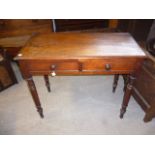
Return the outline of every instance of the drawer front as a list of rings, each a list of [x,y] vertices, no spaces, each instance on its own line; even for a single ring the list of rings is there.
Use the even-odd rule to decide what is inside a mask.
[[[85,60],[82,62],[83,66],[83,70],[87,71],[91,70],[89,71],[97,71],[95,72],[102,71],[106,72],[119,71],[130,71],[135,69],[137,61],[137,59],[129,58],[105,58],[103,59],[93,59]]]
[[[44,60],[46,61],[33,61],[29,63],[29,67],[30,71],[53,71],[51,70],[58,71],[75,71],[79,69],[79,65],[77,61],[63,61],[65,60],[59,61],[50,61]]]

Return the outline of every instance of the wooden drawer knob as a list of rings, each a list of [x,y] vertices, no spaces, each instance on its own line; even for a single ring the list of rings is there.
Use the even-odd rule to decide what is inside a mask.
[[[56,76],[56,71],[55,73],[56,67],[57,66],[53,64],[51,67],[52,70],[51,75],[52,77]]]
[[[56,65],[54,64],[52,65],[51,66],[52,70],[55,70],[56,69]]]
[[[110,64],[106,64],[105,67],[106,72],[107,71],[111,70],[111,65]]]

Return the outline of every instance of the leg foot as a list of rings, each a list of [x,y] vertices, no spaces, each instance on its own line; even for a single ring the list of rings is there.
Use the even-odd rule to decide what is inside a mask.
[[[123,119],[123,117],[126,111],[126,107],[122,107],[120,111],[120,118]]]
[[[39,107],[38,109],[37,107],[37,110],[41,118],[44,118],[43,109]]]

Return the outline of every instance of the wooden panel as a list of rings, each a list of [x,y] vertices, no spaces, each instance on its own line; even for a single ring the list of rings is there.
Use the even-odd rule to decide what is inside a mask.
[[[6,53],[6,52],[1,49],[0,50],[0,90],[1,92],[4,88],[5,89],[14,84],[17,83],[17,80],[15,76],[10,63],[8,59],[8,57]]]
[[[8,19],[6,20],[1,20],[0,24],[1,26],[1,30],[3,26],[3,29],[14,29],[26,27],[32,26],[43,25],[50,24],[51,22],[51,20],[36,19],[11,19],[13,20]]]
[[[5,48],[8,47],[23,47],[26,43],[31,37],[30,35],[24,35],[26,36],[22,36],[10,37],[0,38],[0,46]]]
[[[7,70],[6,69],[3,65],[0,65],[0,81],[3,85],[3,87],[6,87],[12,84],[12,81]]]
[[[6,19],[2,20],[1,18],[0,23],[0,46],[8,50],[7,51],[7,52],[11,58],[12,58],[17,55],[17,54],[19,51],[25,44],[30,38],[30,37],[35,35],[39,33],[51,33],[52,31],[52,20],[36,19]]]
[[[88,29],[99,28],[103,28],[108,27],[108,20],[102,19],[57,19],[55,20],[56,26],[56,30],[59,31],[66,31],[79,30]]]
[[[145,122],[151,121],[154,116],[155,118],[155,94],[154,96],[155,88],[155,63],[152,61],[148,59],[147,59],[143,65],[143,66],[138,77],[137,78],[135,85],[135,90],[134,88],[133,95],[134,97],[140,105],[145,112],[146,113],[144,119]]]
[[[140,76],[137,77],[138,81],[137,81],[135,86],[136,88],[139,92],[145,99],[149,105],[150,105],[154,104],[155,106],[155,97],[154,93],[155,89],[155,67],[153,62],[149,60],[147,60],[142,69],[141,72]]]
[[[110,20],[109,21],[109,26],[107,27],[112,28],[116,28],[117,30],[118,23],[118,19],[112,19]]]
[[[118,30],[122,32],[127,32],[131,33],[132,36],[138,41],[146,41],[148,34],[149,31],[153,21],[153,19],[120,19],[118,23]]]
[[[21,19],[15,20],[17,19],[11,19],[13,20],[7,19],[9,20],[0,20],[0,35],[1,39],[3,37],[18,36],[25,35],[30,35],[38,33],[48,33],[52,32],[52,20],[40,19]]]

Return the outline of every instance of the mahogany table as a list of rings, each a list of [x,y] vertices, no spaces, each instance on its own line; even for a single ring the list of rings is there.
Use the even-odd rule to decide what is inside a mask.
[[[42,118],[44,117],[43,112],[40,101],[34,82],[32,78],[33,75],[43,75],[45,79],[46,84],[48,91],[50,91],[50,87],[48,75],[56,76],[54,75],[107,75],[111,74],[115,75],[114,82],[114,88],[116,87],[119,73],[120,74],[128,75],[129,77],[128,85],[124,94],[123,100],[120,112],[120,118],[123,118],[123,116],[126,111],[131,94],[133,85],[139,70],[143,61],[146,57],[145,53],[142,50],[130,34],[126,33],[52,33],[48,34],[43,34],[35,36],[29,40],[29,41],[21,51],[16,58],[19,62],[21,71],[24,78],[26,80],[37,110]]]

